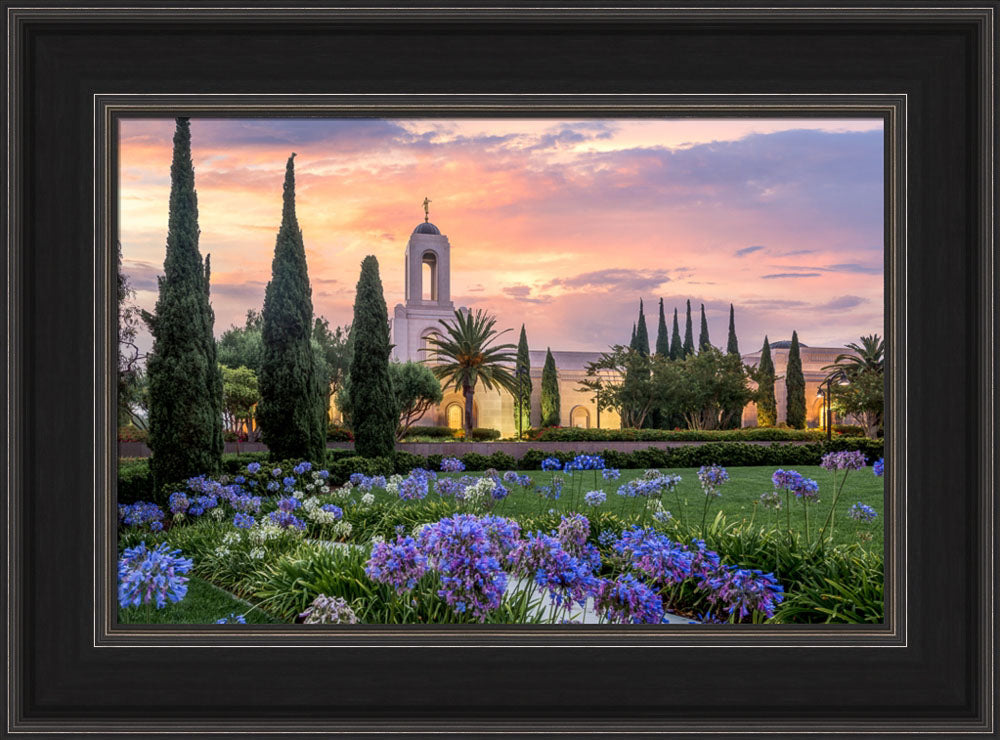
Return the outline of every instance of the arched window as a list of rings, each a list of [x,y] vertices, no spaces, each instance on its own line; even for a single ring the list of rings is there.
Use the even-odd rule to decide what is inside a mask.
[[[433,252],[429,251],[423,254],[422,261],[422,300],[436,301],[438,297],[437,255]]]
[[[463,423],[464,411],[461,405],[457,403],[451,403],[446,410],[447,424],[449,428],[455,429],[459,429],[463,428]]]
[[[585,428],[590,428],[590,414],[588,409],[583,406],[576,406],[571,410],[570,417],[570,424],[572,427]]]

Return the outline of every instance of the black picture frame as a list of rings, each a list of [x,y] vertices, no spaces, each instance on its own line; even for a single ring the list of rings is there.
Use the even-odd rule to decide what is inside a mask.
[[[6,503],[7,733],[39,736],[368,735],[373,734],[996,735],[996,422],[995,57],[997,2],[859,4],[633,3],[628,7],[534,7],[526,3],[406,6],[244,3],[44,3],[4,3],[8,23],[7,208],[5,497]],[[121,115],[438,115],[673,114],[773,115],[794,109],[805,115],[883,115],[886,125],[887,550],[885,624],[867,627],[518,628],[452,629],[129,628],[115,623],[113,606],[114,334],[114,123]]]

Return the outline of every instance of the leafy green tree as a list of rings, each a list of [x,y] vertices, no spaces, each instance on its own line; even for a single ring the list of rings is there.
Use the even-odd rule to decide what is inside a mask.
[[[136,342],[136,338],[141,317],[141,310],[132,302],[136,296],[127,276],[122,270],[122,254],[120,242],[117,246],[118,344],[118,426],[129,424],[145,429],[148,424],[142,414],[144,378],[142,367],[145,356],[140,350]]]
[[[731,408],[741,408],[755,396],[750,388],[748,369],[743,365],[739,356],[724,354],[715,347],[710,346],[695,355],[691,355],[678,362],[664,364],[654,375],[654,397],[664,399],[665,411],[681,414],[689,429],[708,430],[724,428]]]
[[[473,314],[455,310],[453,323],[443,319],[439,322],[445,331],[428,337],[428,352],[435,363],[432,370],[446,390],[450,385],[463,393],[465,404],[464,423],[466,439],[470,439],[473,427],[473,409],[475,388],[480,382],[486,390],[503,389],[514,395],[517,391],[517,382],[510,368],[516,364],[515,345],[511,344],[492,345],[494,341],[509,330],[495,331],[496,318],[479,309]]]
[[[805,381],[803,373],[800,352],[800,347],[797,332],[793,331],[785,378],[787,398],[786,413],[786,421],[789,427],[800,429],[805,427],[806,408],[805,391]]]
[[[694,353],[693,331],[690,300],[687,300],[686,323],[684,340],[683,345],[683,355],[685,357]]]
[[[514,375],[516,382],[516,390],[514,394],[514,414],[515,426],[519,439],[523,437],[524,430],[530,428],[531,424],[530,414],[531,410],[531,401],[532,383],[530,375],[530,357],[525,328],[522,324],[517,350],[517,356]]]
[[[557,368],[551,351],[548,347],[541,377],[541,427],[559,426],[561,417],[560,402]]]
[[[676,360],[681,358],[684,352],[680,337],[678,319],[678,313],[676,307],[674,308],[672,329],[669,352],[670,360]]]
[[[431,408],[441,403],[443,396],[441,385],[429,367],[419,362],[390,362],[389,370],[398,422],[395,434],[397,440],[404,438],[413,426],[422,419]],[[349,374],[341,383],[338,390],[337,403],[346,421],[351,422],[353,411],[351,404],[352,392]]]
[[[777,410],[775,394],[775,372],[768,339],[765,334],[760,361],[752,377],[758,383],[757,400],[757,425],[763,427],[773,427],[777,422]]]
[[[699,340],[699,351],[703,351],[712,348],[709,336],[709,330],[705,312],[704,304],[701,304],[701,320]]]
[[[311,342],[313,314],[304,243],[295,212],[294,152],[287,161],[283,192],[282,220],[276,240],[271,279],[266,288],[261,321],[262,354],[259,380],[261,399],[257,414],[263,440],[268,446],[271,459],[280,460],[300,458],[316,461],[325,460],[326,440],[325,415],[320,415],[320,396],[323,392],[319,379],[315,351]]]
[[[853,352],[838,355],[834,364],[823,368],[829,372],[830,386],[832,390],[832,408],[839,414],[856,416],[862,423],[869,437],[876,438],[883,423],[884,405],[884,372],[885,368],[884,341],[876,334],[861,337],[861,343],[850,343],[846,346]]]
[[[223,416],[226,428],[230,431],[238,433],[245,428],[249,430],[253,426],[254,406],[260,401],[260,396],[258,378],[252,369],[242,366],[235,368],[220,365],[223,384]]]
[[[672,362],[662,355],[644,356],[637,348],[614,345],[597,360],[588,364],[586,370],[587,378],[580,382],[580,389],[593,394],[597,405],[601,410],[613,409],[620,415],[622,428],[640,428],[645,426],[649,414],[665,405],[665,385],[659,381],[663,378],[661,369]]]
[[[227,329],[217,341],[217,356],[220,363],[229,367],[234,368],[243,366],[249,368],[259,375],[262,361],[263,345],[261,333],[262,325],[262,317],[260,313],[252,309],[247,311],[244,327],[238,327],[234,325]]]
[[[389,367],[389,356],[391,351],[387,310],[377,261],[374,256],[367,256],[363,260],[355,297],[352,333],[354,348],[350,366],[351,390],[350,395],[351,423],[355,438],[355,451],[363,457],[387,456],[394,451],[396,429],[399,421]]]
[[[840,383],[832,383],[832,408],[837,414],[854,416],[865,426],[867,436],[874,439],[878,436],[883,423],[885,374],[873,369],[863,369],[849,375]]]
[[[401,439],[406,436],[412,426],[422,419],[429,410],[442,402],[443,396],[441,384],[429,367],[419,362],[394,363],[389,366],[391,379],[399,417],[396,438]]]
[[[328,418],[332,398],[336,396],[349,371],[352,354],[352,347],[350,326],[338,326],[331,330],[329,322],[325,317],[317,317],[314,322],[312,336],[314,351],[321,362],[317,366],[322,368],[322,384],[321,404],[324,418]]]
[[[188,118],[178,118],[174,135],[168,225],[164,274],[159,280],[159,294],[154,313],[142,312],[154,339],[147,366],[149,390],[149,445],[152,451],[150,466],[155,488],[204,473],[210,474],[219,471],[224,444],[222,430],[222,382],[217,363],[213,332],[214,316],[209,299],[210,271],[208,259],[203,263],[199,248],[198,214],[191,149],[190,125]]]
[[[665,317],[663,299],[659,298],[659,312],[657,334],[655,349],[657,354],[667,357],[670,353],[670,339]]]

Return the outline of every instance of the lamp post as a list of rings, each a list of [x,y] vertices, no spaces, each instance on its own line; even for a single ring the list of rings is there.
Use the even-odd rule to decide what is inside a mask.
[[[832,402],[831,393],[831,385],[832,377],[828,377],[819,384],[817,394],[823,398],[823,409],[824,421],[826,428],[828,442],[832,441],[831,406]],[[826,390],[822,389],[825,384]]]

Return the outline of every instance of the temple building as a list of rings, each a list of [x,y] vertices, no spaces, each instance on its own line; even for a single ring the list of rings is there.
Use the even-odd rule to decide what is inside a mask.
[[[404,256],[405,288],[404,302],[395,306],[390,318],[394,361],[426,361],[431,355],[427,339],[441,330],[440,320],[454,320],[455,305],[451,299],[451,245],[448,239],[425,215],[425,221],[417,225],[410,236]],[[621,417],[613,410],[598,410],[592,393],[580,388],[588,364],[598,360],[605,349],[595,351],[552,351],[558,373],[560,400],[560,426],[620,429]],[[475,389],[472,426],[499,430],[503,438],[516,436],[513,397],[505,391],[488,391],[480,386]],[[800,345],[803,370],[806,383],[807,427],[823,427],[822,399],[818,393],[819,385],[825,377],[822,367],[832,364],[845,348],[817,348]],[[465,407],[461,392],[449,387],[437,409],[427,413],[419,425],[462,427]],[[785,420],[786,398],[784,376],[790,342],[780,341],[771,345],[776,380],[775,387],[779,423]],[[542,369],[545,358],[545,349],[531,349],[530,354],[532,387],[531,406],[531,425],[538,426],[541,417],[540,394]],[[743,412],[742,426],[757,426],[756,404],[750,403]],[[760,351],[741,356],[745,364],[756,365],[760,359]]]
[[[454,320],[455,307],[450,295],[451,244],[436,226],[426,219],[414,229],[407,244],[404,259],[404,302],[395,306],[391,320],[393,351],[392,359],[396,361],[426,361],[430,354],[427,339],[441,330],[440,320]],[[553,351],[559,381],[561,426],[619,428],[620,416],[612,410],[598,411],[592,393],[580,390],[580,382],[586,378],[586,365],[599,359],[601,352]],[[504,438],[516,435],[513,397],[505,391],[489,391],[477,386],[473,406],[473,426],[497,429]],[[463,427],[465,407],[463,393],[449,388],[437,410],[428,413],[421,421],[420,425]],[[531,407],[531,425],[539,425],[541,416],[540,392],[545,350],[530,350],[532,388]]]

